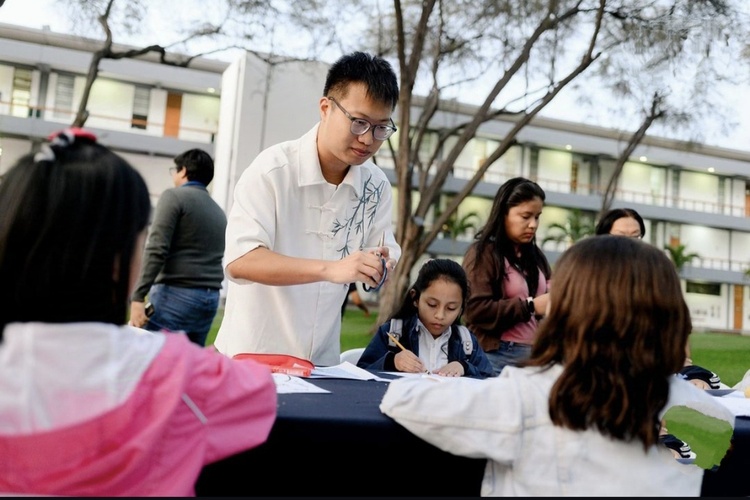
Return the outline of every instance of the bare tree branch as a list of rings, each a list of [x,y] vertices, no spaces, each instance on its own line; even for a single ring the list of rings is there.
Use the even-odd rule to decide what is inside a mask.
[[[666,110],[663,109],[664,96],[656,91],[652,98],[651,106],[646,113],[638,130],[631,135],[626,147],[620,154],[615,165],[614,171],[609,180],[603,196],[602,205],[598,218],[602,216],[610,209],[616,193],[617,185],[625,163],[627,162],[637,147],[645,136],[647,131],[656,120],[663,118],[666,114]]]

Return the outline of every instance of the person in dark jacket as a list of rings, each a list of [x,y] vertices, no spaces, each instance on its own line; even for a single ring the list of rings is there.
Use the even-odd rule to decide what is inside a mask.
[[[224,276],[222,262],[225,245],[226,216],[223,210],[212,198],[207,188],[214,176],[214,161],[208,153],[200,149],[189,149],[173,159],[175,165],[170,170],[175,187],[165,191],[158,201],[144,251],[142,272],[131,298],[130,325],[153,331],[184,332],[193,343],[203,347],[218,309]],[[146,297],[155,309],[147,312]]]
[[[444,376],[467,376],[477,378],[486,378],[493,375],[492,367],[477,339],[467,328],[461,325],[461,317],[469,292],[467,276],[460,264],[449,259],[431,259],[422,266],[415,282],[408,291],[401,307],[392,319],[399,320],[400,328],[392,328],[396,323],[389,321],[381,325],[358,361],[357,366],[373,370],[418,373],[426,372]]]

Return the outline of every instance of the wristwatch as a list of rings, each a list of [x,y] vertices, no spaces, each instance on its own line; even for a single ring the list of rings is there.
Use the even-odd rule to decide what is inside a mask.
[[[527,306],[527,308],[531,316],[533,316],[536,314],[534,302],[534,298],[529,296],[526,300]]]

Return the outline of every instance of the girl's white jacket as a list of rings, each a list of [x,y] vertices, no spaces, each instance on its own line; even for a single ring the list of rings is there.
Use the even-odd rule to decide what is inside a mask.
[[[481,490],[483,496],[699,496],[704,470],[696,465],[679,463],[665,446],[652,446],[646,453],[640,441],[627,442],[611,439],[595,429],[575,431],[553,425],[548,413],[548,398],[552,386],[562,371],[561,365],[550,369],[506,367],[498,377],[482,380],[465,378],[407,377],[391,382],[380,406],[381,411],[424,440],[445,451],[458,455],[488,460]],[[734,417],[710,395],[684,380],[672,377],[670,381],[670,399],[662,414],[672,406],[683,405],[734,425]]]

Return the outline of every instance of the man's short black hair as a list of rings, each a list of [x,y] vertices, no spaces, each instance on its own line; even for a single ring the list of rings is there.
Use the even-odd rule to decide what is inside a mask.
[[[333,93],[338,95],[333,97],[344,97],[351,83],[364,83],[367,89],[367,95],[375,101],[388,104],[394,109],[398,101],[399,91],[397,78],[391,65],[383,58],[366,53],[357,51],[343,56],[336,61],[329,69],[324,88],[323,95],[327,97]]]
[[[188,150],[176,156],[173,160],[178,169],[186,168],[187,173],[187,177],[189,181],[197,181],[207,186],[212,180],[214,176],[214,162],[210,155],[204,150],[196,148]]]

